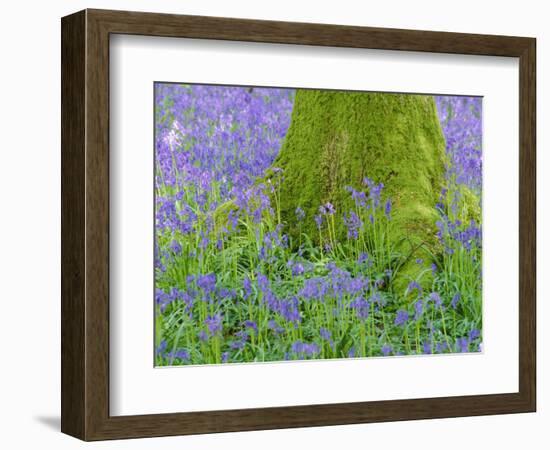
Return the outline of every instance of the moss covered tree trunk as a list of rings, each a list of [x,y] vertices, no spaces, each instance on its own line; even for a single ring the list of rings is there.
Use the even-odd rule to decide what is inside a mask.
[[[430,265],[430,254],[436,248],[435,223],[437,216],[435,206],[444,180],[445,145],[433,98],[429,96],[306,90],[297,90],[291,124],[275,165],[284,170],[284,180],[281,187],[281,214],[290,235],[296,239],[300,231],[314,237],[318,235],[313,218],[321,205],[330,202],[335,206],[339,217],[352,207],[353,202],[345,186],[364,191],[363,179],[367,177],[378,183],[384,183],[383,197],[392,199],[392,239],[396,250],[407,257],[396,279],[397,285],[401,287],[412,278],[416,278]],[[298,205],[306,212],[306,220],[299,225],[294,211]],[[339,240],[346,239],[345,226],[341,220],[337,230]],[[425,263],[417,263],[420,258]]]

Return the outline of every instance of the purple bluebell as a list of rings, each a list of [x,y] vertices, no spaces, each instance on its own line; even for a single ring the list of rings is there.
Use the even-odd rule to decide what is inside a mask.
[[[291,347],[291,351],[299,357],[312,357],[317,355],[320,351],[319,345],[315,343],[308,343],[298,340],[293,343]]]
[[[208,341],[208,335],[204,330],[200,330],[198,334],[198,337],[200,341],[204,342]]]
[[[420,320],[421,317],[423,312],[423,308],[424,304],[422,299],[418,299],[415,303],[414,305],[415,313],[415,319],[416,321]]]
[[[222,331],[222,317],[220,313],[213,315],[209,315],[205,320],[205,324],[207,327],[210,334],[210,335],[214,335]]]
[[[258,334],[258,328],[257,323],[251,320],[246,320],[243,325],[246,326],[244,327],[250,329],[255,333],[253,334]]]
[[[384,211],[386,216],[388,220],[391,219],[391,215],[392,207],[391,199],[388,199],[385,204],[385,208]]]
[[[368,319],[370,306],[368,301],[367,301],[362,297],[360,296],[355,298],[351,303],[350,301],[350,307],[355,310],[356,315],[358,319],[363,320]]]
[[[461,295],[458,291],[453,297],[451,301],[451,307],[455,310],[461,298]]]
[[[442,301],[440,296],[437,292],[433,291],[435,292],[431,292],[429,296],[429,299],[434,302],[434,305],[438,308],[442,307]]]
[[[392,349],[391,345],[387,344],[384,344],[381,348],[381,352],[383,356],[387,356],[391,354],[392,350]]]
[[[166,352],[168,344],[167,344],[166,340],[161,340],[161,341],[158,346],[157,345],[156,352],[157,356],[162,356]]]
[[[318,229],[321,229],[322,224],[323,220],[323,216],[320,214],[314,216],[314,220],[316,224]]]
[[[428,340],[422,342],[422,353],[425,354],[431,354],[432,352],[432,346],[430,341]]]
[[[252,290],[252,284],[248,276],[245,276],[243,279],[243,297],[245,300],[249,298],[251,294]]]
[[[207,295],[213,293],[215,289],[216,285],[216,275],[213,273],[203,275],[199,275],[197,278],[197,286]]]
[[[269,320],[268,324],[268,328],[272,330],[277,334],[280,334],[284,332],[284,328],[278,324],[275,320],[271,319],[273,320]]]
[[[471,342],[475,340],[480,337],[481,334],[479,329],[472,329],[469,333],[469,341]]]
[[[407,311],[402,310],[398,310],[396,316],[394,323],[394,324],[398,326],[402,326],[406,324],[407,323],[409,319],[409,315]]]
[[[422,288],[418,282],[413,280],[414,281],[409,282],[408,286],[407,287],[406,294],[410,293],[414,290],[416,290],[418,295],[421,295],[422,293]]]
[[[457,338],[456,343],[456,350],[461,353],[465,353],[469,351],[469,340],[464,337],[460,337],[462,338]]]
[[[189,361],[190,359],[190,354],[188,350],[186,349],[176,349],[178,350],[173,351],[170,355],[172,359],[179,359],[185,362]]]
[[[359,236],[359,232],[363,224],[358,215],[352,210],[348,215],[344,214],[343,219],[345,224],[347,228],[347,238],[356,240]]]

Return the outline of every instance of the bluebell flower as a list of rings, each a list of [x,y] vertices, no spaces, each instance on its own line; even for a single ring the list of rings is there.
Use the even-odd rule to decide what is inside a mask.
[[[424,300],[420,299],[416,301],[414,305],[415,311],[415,320],[417,321],[421,318],[423,311],[423,301]]]
[[[210,334],[210,335],[214,335],[218,333],[222,330],[222,317],[220,313],[218,313],[212,316],[210,315],[204,320],[205,324],[207,327]]]
[[[256,334],[258,334],[258,328],[256,322],[250,320],[246,320],[244,323],[245,328],[250,328]]]
[[[381,352],[383,355],[384,356],[388,356],[392,352],[392,348],[391,345],[387,344],[384,344],[381,348]]]
[[[461,295],[458,291],[453,297],[451,301],[451,307],[454,309],[456,309],[457,306],[459,301],[460,301]]]
[[[249,276],[245,276],[243,279],[243,297],[245,300],[248,299],[248,298],[252,292],[252,283],[250,282],[250,278],[247,277]]]
[[[359,235],[359,231],[363,225],[362,221],[360,219],[355,212],[351,211],[348,215],[344,214],[343,219],[345,224],[347,228],[347,237],[350,239],[357,239]]]
[[[429,299],[433,301],[435,306],[437,307],[441,307],[442,305],[442,301],[440,296],[437,292],[433,292],[429,294]]]
[[[472,329],[469,333],[469,341],[471,342],[480,337],[481,333],[480,334],[480,330],[476,329]]]
[[[431,354],[432,352],[431,346],[431,342],[429,341],[424,341],[422,345],[422,350],[423,354]]]
[[[385,204],[385,214],[388,220],[391,219],[391,215],[392,207],[391,199],[388,199]]]
[[[185,362],[186,362],[190,360],[190,354],[188,350],[184,349],[180,349],[176,350],[171,353],[171,357],[174,359],[180,359]]]
[[[200,341],[205,342],[208,340],[208,335],[204,330],[200,330],[202,331],[199,331],[198,336]]]
[[[175,240],[173,240],[170,245],[171,250],[176,254],[178,255],[181,253],[182,249],[182,247],[180,243]]]
[[[201,275],[198,276],[196,281],[198,287],[202,289],[205,294],[207,295],[214,292],[216,285],[216,276],[213,272],[209,274]]]
[[[418,282],[416,281],[410,281],[407,287],[406,294],[407,294],[413,291],[413,290],[417,290],[417,294],[420,295],[422,294],[422,288]]]
[[[368,253],[362,252],[359,255],[358,259],[358,263],[361,264],[365,263],[366,262],[369,260],[369,256]]]
[[[292,265],[292,269],[291,271],[293,276],[298,276],[303,274],[305,270],[304,269],[303,265],[300,263],[296,263]]]
[[[268,328],[272,330],[277,334],[284,332],[284,328],[279,325],[274,319],[268,321]]]
[[[312,357],[317,355],[320,351],[318,344],[314,343],[306,343],[302,341],[298,340],[293,343],[291,347],[292,352],[296,354],[297,356],[302,357]]]
[[[335,214],[336,210],[332,203],[328,202],[326,204],[321,207],[322,208],[324,208],[321,210],[320,208],[320,212],[323,211],[324,209],[324,213],[322,212],[324,214],[332,215]]]
[[[161,341],[158,346],[157,345],[156,352],[157,356],[161,356],[165,353],[167,348],[167,344],[166,340],[161,340]]]
[[[368,301],[366,301],[362,296],[358,296],[352,301],[349,306],[355,310],[357,317],[362,320],[368,319],[370,306]]]
[[[332,339],[332,337],[331,332],[327,329],[323,327],[321,327],[320,330],[320,336],[324,339],[328,341]]]
[[[398,310],[396,316],[394,323],[395,325],[400,326],[404,325],[408,322],[409,318],[409,313],[403,310]]]
[[[465,353],[469,351],[469,342],[467,338],[461,337],[463,338],[457,338],[456,343],[456,347],[458,352]]]
[[[448,350],[448,346],[446,342],[437,342],[436,345],[435,349],[436,353],[443,353]]]
[[[323,216],[321,215],[315,215],[314,218],[314,220],[319,230],[321,228],[323,220]]]

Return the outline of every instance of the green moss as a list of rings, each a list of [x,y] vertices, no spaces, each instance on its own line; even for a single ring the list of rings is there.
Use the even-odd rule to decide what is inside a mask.
[[[429,262],[429,254],[436,252],[435,222],[437,218],[435,207],[444,179],[445,145],[433,98],[429,96],[308,90],[297,90],[291,124],[279,155],[274,165],[284,169],[284,181],[281,187],[281,215],[290,235],[295,238],[299,231],[294,212],[298,205],[306,212],[306,220],[300,231],[317,236],[313,218],[321,204],[332,202],[340,215],[352,207],[350,195],[345,189],[347,185],[363,190],[362,180],[366,177],[385,184],[384,194],[393,201],[392,238],[396,249],[409,257],[400,272],[398,285],[403,286],[403,278],[416,278]],[[339,239],[345,239],[345,225],[340,221],[337,232]],[[419,257],[426,261],[424,265],[415,262]]]

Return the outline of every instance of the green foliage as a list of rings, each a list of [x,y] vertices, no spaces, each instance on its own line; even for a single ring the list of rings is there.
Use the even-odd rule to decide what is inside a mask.
[[[301,90],[296,93],[291,125],[275,165],[283,169],[285,178],[281,188],[281,214],[290,234],[297,237],[298,231],[315,236],[315,226],[312,219],[321,203],[332,202],[340,212],[352,209],[352,201],[345,187],[350,186],[359,189],[365,176],[384,185],[385,195],[393,200],[394,210],[391,240],[409,259],[401,268],[402,274],[397,281],[402,287],[407,280],[416,276],[422,268],[413,262],[419,258],[429,260],[430,254],[438,251],[435,237],[436,203],[444,181],[445,165],[445,144],[432,96],[373,94],[312,90]],[[294,213],[297,204],[306,211],[307,225],[299,231]],[[338,239],[345,237],[345,225],[340,221],[336,228]]]

